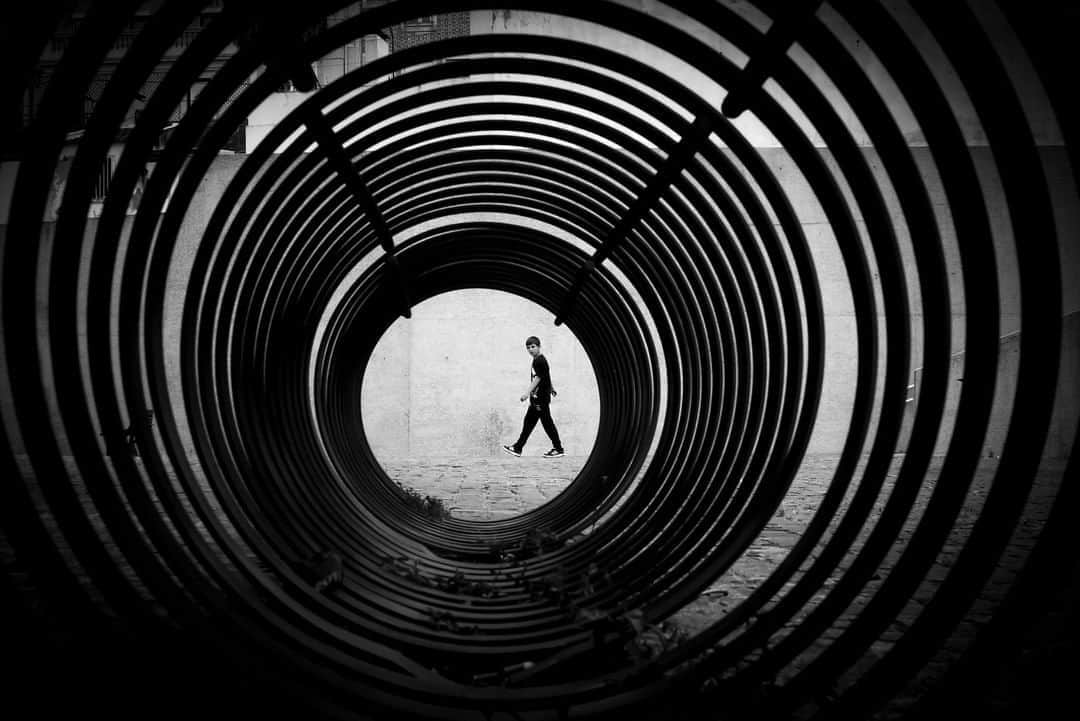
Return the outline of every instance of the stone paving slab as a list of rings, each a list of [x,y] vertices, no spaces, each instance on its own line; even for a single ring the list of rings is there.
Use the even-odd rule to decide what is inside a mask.
[[[585,458],[546,459],[539,457],[506,458],[459,459],[402,459],[383,463],[390,477],[421,492],[441,498],[455,517],[481,520],[516,515],[541,505],[566,488],[584,464]],[[769,576],[802,535],[831,480],[836,458],[807,458],[793,486],[762,533],[731,568],[671,619],[690,633],[698,633],[731,611]],[[872,717],[876,721],[901,718],[919,697],[936,686],[1001,603],[1035,543],[1057,491],[1061,468],[1050,467],[1039,478],[1002,560],[971,611],[932,660],[889,705]],[[1046,669],[1064,660],[1075,661],[1075,632],[1062,634],[1060,628],[1080,623],[1080,562],[1071,556],[1064,573],[1075,575],[1069,594],[1054,600],[1056,615],[1040,622],[1028,635],[1018,661],[987,687],[983,709],[1013,709],[1019,683],[1036,688]],[[979,516],[995,468],[987,464],[976,477],[958,520],[934,567],[898,617],[852,669],[852,678],[879,660],[914,623],[945,578]],[[929,496],[938,481],[936,468],[930,471],[916,505],[875,578],[851,604],[847,612],[780,676],[781,682],[795,674],[841,634],[855,614],[864,608],[911,538]],[[828,594],[836,579],[829,579],[780,635],[798,624]],[[15,566],[9,549],[0,537],[0,565],[10,572]],[[873,522],[888,497],[894,470],[874,508]],[[60,527],[49,525],[62,549],[69,553]],[[858,550],[870,530],[864,527],[853,547]],[[92,523],[105,533],[96,512],[88,514]],[[65,458],[68,472],[77,479],[77,469]],[[21,473],[32,473],[22,458]],[[851,563],[853,553],[841,565],[841,571]],[[110,541],[109,552],[118,552]]]
[[[466,459],[404,458],[381,461],[382,466],[392,480],[425,495],[440,499],[454,517],[466,520],[482,521],[519,515],[542,505],[563,491],[579,473],[587,458],[583,456],[566,456],[552,460],[539,455],[516,457],[506,455],[499,457],[483,457]]]
[[[484,520],[531,509],[565,489],[578,470],[564,459],[505,458],[447,463],[434,459],[409,459],[383,464],[391,478],[427,494],[442,498],[456,517]],[[738,606],[773,572],[802,535],[834,477],[836,456],[806,457],[791,488],[765,529],[734,565],[693,602],[669,619],[691,634],[699,633]],[[940,681],[948,667],[960,657],[1006,595],[1048,515],[1061,473],[1052,463],[1038,479],[1002,562],[964,623],[960,624],[930,664],[907,684],[907,688],[874,716],[874,721],[902,718],[914,701]],[[995,468],[989,461],[978,472],[947,542],[920,587],[895,621],[852,668],[847,677],[855,678],[882,657],[915,621],[945,579],[980,514]],[[912,511],[875,576],[831,627],[777,678],[782,683],[801,671],[835,640],[869,601],[909,543],[938,480],[939,467],[930,468]],[[863,545],[885,505],[900,466],[894,463],[868,521],[833,577],[828,579],[774,640],[778,640],[801,622],[827,595]],[[841,506],[840,518],[856,488],[854,483]],[[826,541],[838,521],[833,520]],[[794,584],[788,580],[785,591]]]

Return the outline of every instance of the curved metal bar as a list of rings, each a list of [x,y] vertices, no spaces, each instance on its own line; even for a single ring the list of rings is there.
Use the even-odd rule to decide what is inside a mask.
[[[1037,25],[1009,9],[838,2],[718,4],[671,0],[646,10],[613,0],[590,3],[527,0],[511,4],[629,40],[624,53],[591,41],[512,33],[465,35],[398,50],[316,90],[308,65],[351,40],[426,13],[491,10],[478,0],[393,0],[349,14],[344,3],[313,1],[284,14],[239,1],[216,6],[102,4],[72,17],[43,9],[8,55],[22,78],[44,53],[59,60],[13,148],[2,240],[3,426],[8,443],[0,458],[0,563],[32,571],[0,586],[53,614],[74,650],[64,668],[91,687],[111,671],[91,668],[91,648],[116,644],[147,698],[185,684],[227,689],[234,675],[255,686],[268,708],[335,718],[665,718],[721,702],[735,717],[863,717],[895,695],[933,659],[951,667],[946,689],[923,696],[923,711],[954,706],[1021,637],[1015,628],[1053,587],[1051,545],[1064,537],[1078,496],[1042,454],[1051,434],[1077,420],[1060,393],[1077,379],[1062,321],[1073,299],[1061,285],[1076,178],[1055,189],[1028,112],[1052,113],[1071,159],[1076,136],[1046,49],[1031,46]],[[413,304],[465,287],[506,291],[543,306],[576,335],[595,371],[601,406],[596,446],[564,493],[522,516],[490,522],[430,518],[411,507],[370,449],[358,400],[376,343]],[[787,496],[805,492],[813,435],[827,421],[848,425],[800,535],[745,597],[689,639],[634,653],[728,573],[739,572]],[[290,77],[314,91],[211,188],[220,150],[254,110]],[[125,138],[107,195],[97,207],[92,187],[132,103],[156,70],[160,79]],[[1007,593],[998,582],[1032,523],[1045,529]],[[1019,308],[1018,366],[1006,367],[998,314]],[[1043,89],[1022,94],[1012,74],[1024,47]],[[825,389],[842,382],[851,397],[842,419],[826,418]],[[997,612],[974,643],[964,638],[966,614],[988,606]],[[828,361],[837,343],[850,343],[851,377],[838,380]],[[103,88],[78,133],[68,132],[93,82]],[[981,458],[989,433],[1003,439],[996,463]],[[753,125],[781,144],[774,152],[747,138]],[[72,35],[63,53],[45,43],[52,27]],[[846,337],[833,337],[835,305],[851,318]],[[1032,496],[1050,492],[1054,505],[1031,519]],[[7,120],[24,86],[0,94]],[[669,76],[666,60],[694,69],[693,79]],[[157,678],[142,658],[169,657]],[[963,387],[949,385],[962,348]],[[971,128],[985,135],[985,151],[969,146]],[[164,139],[160,130],[182,105],[183,115]],[[995,38],[1013,31],[1023,43],[1012,49]],[[996,228],[988,204],[1008,207]]]

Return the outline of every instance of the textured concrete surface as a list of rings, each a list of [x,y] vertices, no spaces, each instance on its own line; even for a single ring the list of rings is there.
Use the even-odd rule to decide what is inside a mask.
[[[518,399],[529,388],[532,359],[523,346],[528,335],[539,336],[558,393],[552,405],[552,414],[567,449],[587,456],[597,434],[600,404],[596,376],[586,351],[568,326],[554,326],[554,314],[533,302],[505,292],[477,289],[446,292],[415,305],[410,319],[398,318],[380,339],[365,370],[361,401],[365,433],[376,456],[445,458],[453,455],[499,457],[501,444],[514,442],[527,406]],[[538,445],[547,440],[539,426],[530,442]]]
[[[441,499],[456,517],[479,520],[492,519],[521,513],[547,501],[570,483],[584,459],[507,458],[503,459],[401,459],[383,464],[391,477],[408,487]],[[770,522],[741,558],[697,599],[670,619],[691,634],[699,633],[747,598],[776,568],[800,537],[817,509],[835,470],[836,456],[808,456],[790,490]],[[872,717],[877,721],[909,717],[918,699],[939,686],[949,667],[958,660],[1001,604],[1037,540],[1057,490],[1062,465],[1051,461],[1041,473],[1003,559],[963,622],[929,664],[909,682],[904,690]],[[1035,624],[1024,642],[1024,650],[1013,662],[1000,668],[997,683],[986,686],[984,697],[969,699],[987,717],[1006,718],[1027,701],[1033,685],[1046,677],[1042,666],[1061,657],[1072,640],[1058,631],[1063,624],[1075,623],[1076,605],[1057,598],[1057,609]],[[916,593],[887,630],[852,668],[847,678],[851,680],[878,661],[914,623],[947,576],[975,524],[993,478],[995,465],[989,459],[978,473],[947,543]],[[783,682],[807,666],[848,627],[852,619],[868,604],[909,543],[930,495],[937,483],[940,468],[931,468],[915,508],[876,574],[842,616],[791,665],[783,670],[777,680]],[[781,632],[782,636],[800,623],[829,593],[840,574],[834,574]],[[857,551],[865,541],[885,502],[899,467],[895,462],[869,522],[852,547]],[[846,570],[855,556],[850,551],[840,566]]]
[[[382,465],[392,479],[421,493],[440,499],[455,517],[470,520],[493,520],[519,515],[545,503],[564,490],[578,473],[587,459],[583,456],[566,456],[556,459],[545,458],[540,454],[549,447],[533,437],[520,458],[502,454],[496,458],[433,459],[433,458],[383,460]],[[542,429],[538,426],[534,434],[544,435]]]
[[[369,444],[377,454],[391,456],[455,454],[497,456],[500,440],[517,434],[524,408],[516,401],[528,379],[528,360],[522,340],[534,332],[542,338],[558,388],[565,390],[553,411],[569,448],[585,453],[595,435],[598,407],[593,369],[568,328],[553,326],[553,315],[522,298],[513,298],[519,306],[496,304],[482,300],[456,301],[430,312],[420,303],[414,310],[414,320],[391,327],[367,370],[372,379],[363,392],[372,396],[364,409]],[[762,155],[795,206],[812,247],[824,305],[828,341],[818,424],[809,449],[823,454],[840,450],[850,422],[851,378],[856,359],[849,280],[824,215],[806,181],[784,149],[762,147]],[[180,363],[180,317],[196,251],[213,208],[245,158],[239,155],[216,157],[187,210],[170,266],[162,324],[165,373],[184,434]],[[1050,451],[1064,458],[1074,438],[1080,380],[1080,285],[1072,281],[1080,272],[1080,242],[1060,244],[1063,300],[1062,376],[1058,404],[1050,430]],[[1007,233],[1009,227],[999,186],[987,186],[987,208],[994,213],[995,243],[1004,258],[999,268],[1003,344],[997,386],[1009,389],[1016,366],[1015,344],[1020,317],[1016,275]],[[1063,238],[1075,238],[1080,228],[1080,209],[1072,202],[1069,158],[1059,146],[1047,146],[1042,157],[1060,206],[1056,216]],[[946,426],[952,423],[963,372],[964,311],[961,288],[950,288],[955,348],[946,406]],[[1000,438],[1009,421],[1007,395],[999,393],[989,430],[988,449],[1000,452]],[[945,199],[927,149],[915,146],[912,157],[926,170],[932,202],[945,209]],[[6,233],[6,212],[13,170],[10,164],[0,164],[0,243]],[[942,221],[943,244],[955,279],[959,265],[951,223]],[[987,148],[972,147],[972,156],[981,170],[994,167]],[[914,267],[912,244],[902,236],[897,245],[907,269]],[[912,335],[912,371],[922,363],[922,334]],[[896,194],[886,192],[885,198],[899,229],[904,227]],[[884,175],[881,159],[868,147],[865,156],[875,174]],[[910,299],[913,328],[922,324],[920,298]],[[97,219],[90,219],[87,232],[96,231]],[[42,327],[47,327],[47,308],[42,307]],[[45,223],[44,233],[52,233],[52,222]],[[16,438],[15,453],[24,452]]]
[[[1061,548],[1060,588],[1041,604],[1038,615],[1028,619],[1016,655],[997,666],[974,693],[961,699],[972,718],[1011,719],[1037,703],[1044,709],[1063,699],[1072,677],[1080,634],[1080,557]],[[514,515],[542,504],[564,489],[584,463],[585,457],[541,458],[539,449],[532,455],[499,458],[403,459],[383,464],[392,478],[415,490],[441,498],[455,516],[480,520]],[[832,456],[807,457],[793,486],[763,532],[728,572],[714,581],[702,595],[671,618],[689,634],[697,633],[728,613],[769,576],[801,536],[832,477],[836,459]],[[962,623],[933,658],[896,697],[871,717],[873,721],[888,721],[901,718],[930,718],[911,714],[925,694],[941,687],[948,671],[999,608],[1037,540],[1056,493],[1062,469],[1060,462],[1045,465],[1001,562]],[[977,520],[996,466],[989,459],[979,472],[957,523],[935,566],[892,625],[851,669],[846,683],[877,662],[913,624],[946,577]],[[867,605],[911,538],[929,494],[939,481],[939,468],[932,468],[916,506],[873,580],[826,633],[780,674],[781,682],[797,673],[843,632],[855,614]],[[0,570],[17,589],[26,575],[4,538],[0,537]],[[835,584],[827,581],[782,633],[797,625]],[[877,504],[874,521],[890,490],[885,488]],[[862,530],[855,548],[864,542],[869,529]],[[33,471],[24,463],[19,470],[28,474]],[[853,558],[850,553],[841,566],[846,568]],[[60,551],[73,560],[66,545]],[[68,472],[77,471],[67,458]],[[896,463],[888,477],[896,478]]]

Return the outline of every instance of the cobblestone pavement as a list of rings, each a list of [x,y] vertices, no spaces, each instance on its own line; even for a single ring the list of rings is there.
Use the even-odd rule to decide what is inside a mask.
[[[479,520],[499,518],[524,512],[552,498],[570,483],[585,460],[568,457],[557,460],[507,457],[444,461],[437,459],[404,459],[382,463],[392,479],[425,494],[440,498],[455,517]],[[806,457],[793,485],[770,522],[744,555],[697,599],[670,619],[691,634],[701,631],[746,599],[773,571],[799,539],[817,508],[835,472],[836,456]],[[909,682],[906,689],[873,717],[877,721],[904,718],[919,698],[935,687],[1001,603],[1032,547],[1054,499],[1061,468],[1052,466],[1038,480],[1003,559],[965,621],[961,623],[935,658]],[[892,625],[848,674],[853,679],[890,649],[898,638],[912,625],[945,578],[979,516],[995,466],[989,460],[976,476],[960,515],[932,570]],[[781,683],[807,665],[846,628],[852,618],[869,602],[875,591],[905,549],[938,480],[938,468],[931,468],[915,508],[874,579],[831,628],[779,676]],[[1038,655],[1061,657],[1046,649],[1072,641],[1054,636],[1055,620],[1050,619],[1026,641],[1023,660],[1003,671],[980,702],[983,712],[1007,719],[1015,709],[1018,679],[1034,675]],[[854,558],[851,551],[838,572],[818,591],[781,633],[798,625],[828,593],[833,584]],[[896,459],[870,519],[878,517],[900,466]],[[1059,600],[1057,625],[1078,615],[1066,600]],[[857,549],[864,543],[872,524],[866,524],[852,548]],[[842,509],[846,507],[854,489],[850,489]]]
[[[544,458],[538,454],[521,457],[383,460],[383,465],[390,477],[407,487],[441,499],[456,518],[482,520],[513,516],[543,504],[567,487],[585,462],[585,457]],[[1074,668],[1080,627],[1080,555],[1063,552],[1063,589],[1046,601],[1046,615],[1035,620],[1024,636],[1015,661],[1002,667],[970,707],[979,711],[972,718],[1012,719],[1027,698],[1063,698],[1072,678],[1065,669]],[[766,579],[800,538],[833,476],[835,456],[805,458],[796,480],[768,525],[740,559],[696,600],[670,619],[692,634],[704,629],[735,607]],[[1001,563],[966,619],[928,665],[908,683],[907,688],[872,718],[877,721],[903,718],[924,693],[935,688],[981,627],[993,615],[1034,545],[1056,493],[1061,467],[1051,467],[1038,480]],[[852,670],[852,679],[880,658],[913,623],[944,579],[979,516],[994,468],[990,463],[978,473],[961,514],[935,566],[893,624]],[[871,599],[880,580],[873,581],[828,632],[781,674],[781,682],[812,661]],[[936,469],[931,468],[917,504],[877,575],[884,578],[904,549],[938,480]],[[827,582],[787,627],[796,626],[829,591],[833,583]],[[10,549],[0,536],[0,565],[18,585]],[[876,504],[875,514],[881,511],[890,490],[887,484]],[[854,545],[857,550],[869,531],[864,529]],[[896,478],[896,463],[887,480]],[[851,563],[851,553],[840,568]]]
[[[522,514],[547,502],[565,489],[585,464],[586,457],[566,456],[556,459],[525,455],[519,457],[503,456],[446,460],[429,458],[381,460],[383,468],[392,479],[404,486],[441,500],[454,517],[469,520],[495,520]]]

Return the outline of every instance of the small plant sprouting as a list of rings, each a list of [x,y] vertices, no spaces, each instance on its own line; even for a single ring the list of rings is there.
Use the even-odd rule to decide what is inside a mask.
[[[443,610],[439,610],[429,607],[427,611],[429,622],[434,629],[438,631],[446,630],[453,633],[466,634],[477,633],[477,626],[464,625],[460,623],[453,613]]]
[[[489,552],[494,559],[505,562],[520,562],[560,548],[566,545],[568,539],[545,528],[532,528],[521,540],[514,543],[495,544],[490,547]]]
[[[413,489],[397,483],[407,505],[427,517],[437,521],[451,519],[453,514],[447,509],[442,499],[421,493]]]
[[[501,593],[493,584],[481,580],[471,580],[459,569],[451,576],[447,576],[423,572],[417,559],[411,559],[405,556],[381,556],[380,565],[396,575],[418,585],[436,589],[453,594],[488,599],[499,597]]]
[[[657,624],[645,624],[638,630],[637,634],[627,645],[626,649],[630,657],[639,663],[656,657],[684,642],[690,636],[686,630],[670,622],[662,621]]]

